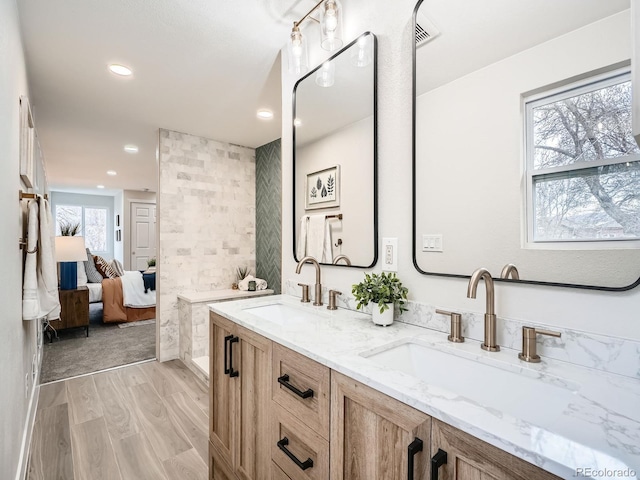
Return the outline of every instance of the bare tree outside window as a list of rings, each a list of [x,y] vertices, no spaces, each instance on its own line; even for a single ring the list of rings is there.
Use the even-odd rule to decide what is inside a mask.
[[[569,90],[528,104],[529,152],[530,183],[532,192],[534,226],[533,235],[535,241],[575,241],[640,239],[640,150],[633,137],[631,129],[631,83],[625,75],[593,83],[574,94]]]
[[[56,208],[56,236],[61,236],[61,225],[73,225],[80,224],[79,232],[80,236],[83,229],[82,214],[82,206],[68,206],[58,205]]]
[[[85,245],[92,252],[107,252],[107,208],[60,205],[56,205],[56,235],[61,235],[61,230],[60,226],[64,224],[80,224],[79,234],[85,238]]]

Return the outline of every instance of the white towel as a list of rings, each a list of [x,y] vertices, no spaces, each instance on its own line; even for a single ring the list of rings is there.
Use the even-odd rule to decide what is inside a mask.
[[[267,284],[266,280],[257,278],[251,275],[249,275],[238,283],[238,289],[244,291],[248,291],[249,281],[254,280],[256,283],[256,290],[267,290]]]
[[[296,251],[298,259],[301,259],[308,254],[306,254],[306,248],[308,232],[309,215],[303,215],[301,218],[300,233],[298,238],[297,249]]]
[[[27,253],[24,272],[23,295],[23,320],[32,320],[46,317],[47,320],[54,320],[60,318],[60,305],[58,291],[58,284],[53,237],[53,231],[51,227],[51,214],[48,201],[40,198],[38,206],[38,201],[31,201],[28,205],[28,230],[27,251],[32,253]]]
[[[123,275],[120,278],[122,283],[123,297],[123,302],[124,306],[134,308],[146,308],[156,306],[156,291],[149,289],[146,294],[144,284],[142,273],[138,271],[125,271]]]
[[[309,216],[306,244],[306,255],[313,257],[322,263],[331,263],[333,259],[331,239],[331,229],[325,214],[321,215],[313,215]]]

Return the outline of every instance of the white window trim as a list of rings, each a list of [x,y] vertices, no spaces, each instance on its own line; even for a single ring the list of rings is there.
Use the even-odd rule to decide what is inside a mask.
[[[523,97],[523,128],[525,133],[524,162],[524,199],[525,207],[524,236],[523,247],[528,249],[551,250],[598,250],[635,249],[640,248],[640,240],[619,238],[607,240],[574,240],[570,239],[556,240],[534,240],[535,203],[534,190],[534,178],[555,173],[567,172],[588,169],[606,165],[612,165],[636,161],[640,161],[640,155],[636,154],[596,161],[574,163],[570,165],[534,170],[534,155],[533,128],[529,128],[533,121],[533,111],[535,107],[593,91],[594,83],[602,88],[631,80],[630,67],[623,67],[560,86],[550,90]]]
[[[57,208],[62,207],[80,207],[81,209],[82,222],[81,223],[81,236],[86,238],[85,231],[85,208],[95,209],[99,209],[106,210],[107,214],[107,224],[105,241],[106,241],[107,250],[100,251],[98,250],[95,251],[91,250],[91,254],[99,254],[101,255],[110,253],[108,249],[109,245],[109,220],[111,213],[110,208],[106,206],[96,205],[87,205],[71,203],[60,203],[55,206],[56,210],[55,214],[54,221],[57,225]],[[90,248],[89,247],[85,245],[86,248]]]

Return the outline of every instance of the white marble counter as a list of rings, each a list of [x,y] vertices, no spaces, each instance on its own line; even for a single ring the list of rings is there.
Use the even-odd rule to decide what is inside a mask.
[[[183,293],[177,295],[178,299],[190,303],[197,303],[216,302],[230,300],[234,300],[248,297],[252,297],[270,295],[274,293],[274,290],[269,289],[252,291],[245,291],[237,289],[222,289],[220,290],[214,290],[206,292],[201,292]]]
[[[478,342],[471,340],[457,345],[447,342],[445,334],[398,322],[386,328],[373,325],[369,315],[343,309],[331,312],[325,308],[300,303],[298,298],[284,295],[250,299],[208,305],[210,309],[253,331],[359,381],[563,478],[640,478],[640,380],[601,372],[558,361],[543,360],[540,364],[529,364],[517,360],[517,350],[507,349],[492,354],[481,350]],[[432,348],[471,360],[470,369],[476,363],[491,365],[510,373],[515,372],[544,383],[557,385],[571,391],[571,401],[559,410],[553,398],[519,398],[519,409],[529,408],[528,422],[509,413],[485,406],[478,398],[487,398],[487,393],[502,396],[511,391],[509,382],[490,385],[477,398],[465,397],[378,364],[360,355],[392,342],[413,339]],[[283,325],[259,318],[244,309],[277,302],[315,314],[301,321]],[[446,369],[448,365],[425,365],[424,369],[435,368]],[[581,474],[576,474],[577,469],[584,469]]]

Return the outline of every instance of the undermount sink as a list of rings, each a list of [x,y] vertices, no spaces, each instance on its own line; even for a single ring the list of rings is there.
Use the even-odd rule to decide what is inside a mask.
[[[378,364],[399,371],[423,381],[430,385],[442,388],[454,394],[465,397],[485,407],[492,408],[529,422],[536,423],[543,418],[549,419],[549,412],[557,412],[558,416],[567,408],[578,388],[576,384],[540,373],[536,379],[522,372],[516,372],[472,360],[425,345],[418,340],[407,339],[360,354]],[[544,403],[544,409],[538,408],[540,403]]]
[[[270,304],[246,308],[243,311],[251,314],[268,321],[281,325],[285,325],[306,324],[312,318],[323,317],[310,309],[300,307],[296,307],[283,303],[273,303]]]

